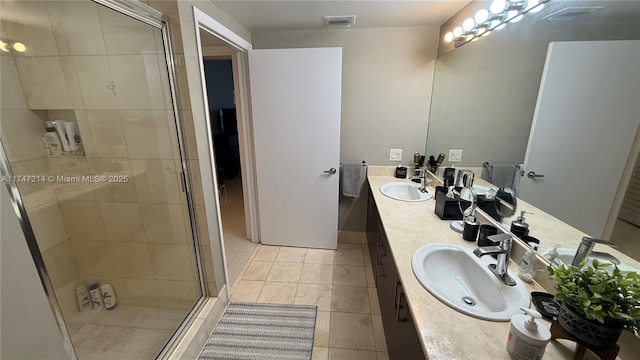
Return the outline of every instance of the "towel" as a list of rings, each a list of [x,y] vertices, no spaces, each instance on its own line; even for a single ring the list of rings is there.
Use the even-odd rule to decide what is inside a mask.
[[[489,182],[498,187],[509,187],[515,191],[516,181],[516,173],[520,166],[514,165],[491,165],[490,168],[485,167],[483,168],[481,178]]]
[[[342,164],[342,191],[343,195],[347,197],[358,198],[362,187],[366,178],[366,166],[361,163],[352,163],[348,164]]]

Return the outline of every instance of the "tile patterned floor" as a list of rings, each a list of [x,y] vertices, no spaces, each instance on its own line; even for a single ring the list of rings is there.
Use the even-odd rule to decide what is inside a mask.
[[[311,304],[319,306],[314,342],[313,360],[387,360],[388,356],[376,290],[364,235],[359,234],[350,238],[341,239],[337,250],[327,250],[269,246],[259,246],[231,289],[231,301],[287,303],[292,304]]]
[[[119,305],[116,309],[110,311],[104,310],[91,310],[78,314],[68,321],[67,324],[78,359],[82,360],[133,359],[154,359],[170,338],[186,314],[185,310],[170,310]]]
[[[239,176],[233,179],[225,181],[227,196],[222,195],[220,204],[225,246],[225,252],[228,268],[228,274],[230,283],[234,283],[243,268],[247,262],[252,252],[258,244],[252,243],[246,236],[246,230],[243,198],[241,180]]]

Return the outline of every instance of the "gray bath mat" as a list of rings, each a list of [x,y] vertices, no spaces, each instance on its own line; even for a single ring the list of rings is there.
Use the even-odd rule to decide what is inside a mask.
[[[267,304],[249,303],[236,303],[232,302],[225,311],[213,333],[207,341],[199,357],[200,360],[307,360],[311,359],[316,318],[317,306],[308,305]]]

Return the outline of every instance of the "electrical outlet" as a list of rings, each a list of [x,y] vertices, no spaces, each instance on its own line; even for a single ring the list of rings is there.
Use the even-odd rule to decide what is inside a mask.
[[[390,149],[389,158],[390,161],[401,161],[402,159],[402,149]]]
[[[449,154],[448,161],[453,162],[460,162],[462,157],[462,150],[460,149],[456,149],[454,150],[449,150]]]

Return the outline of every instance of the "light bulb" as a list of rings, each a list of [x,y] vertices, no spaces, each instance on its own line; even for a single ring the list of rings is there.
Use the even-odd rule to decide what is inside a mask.
[[[19,52],[24,52],[26,51],[26,47],[23,43],[17,42],[13,44],[13,49]]]
[[[0,50],[7,52],[11,51],[10,50],[8,44],[3,41],[0,40]]]
[[[453,34],[455,38],[459,38],[462,34],[463,33],[463,29],[461,27],[457,27],[453,29]]]
[[[489,11],[485,9],[481,9],[476,13],[474,18],[476,22],[476,23],[481,24],[485,23],[489,18]]]
[[[473,29],[475,25],[475,22],[473,18],[468,18],[463,21],[462,26],[463,30],[467,31],[467,32]]]
[[[498,26],[494,28],[496,29],[494,30],[501,30],[505,28],[506,27],[506,23],[503,23]]]
[[[524,15],[520,14],[516,16],[511,19],[510,22],[515,23],[516,23],[522,20],[523,16]]]
[[[486,32],[486,28],[482,27],[480,28],[478,28],[477,31],[476,35],[479,35],[477,36],[481,35]]]
[[[491,33],[491,31],[487,31],[485,32],[480,36],[485,37],[486,37],[490,35]]]
[[[489,11],[494,14],[498,14],[502,13],[505,9],[507,4],[505,0],[494,0],[490,5]]]
[[[532,13],[536,13],[540,11],[544,8],[545,4],[544,3],[540,4],[539,5],[538,0],[529,0],[531,1],[535,1],[537,6],[535,6],[535,5],[530,7],[533,8],[529,11]],[[534,9],[534,6],[536,7]]]
[[[536,6],[540,3],[539,2],[538,0],[529,0],[526,2],[526,6],[524,10],[525,11],[527,11]]]
[[[453,41],[454,37],[453,33],[451,32],[449,32],[445,34],[444,38],[445,42],[449,43],[449,42]]]

